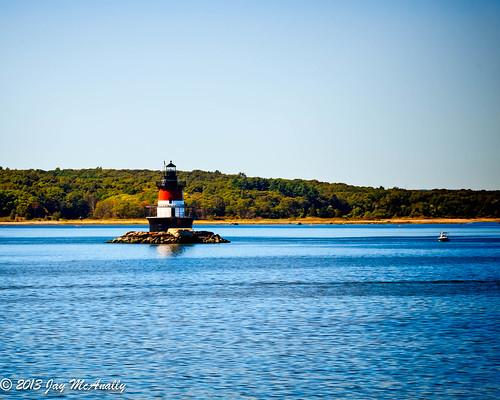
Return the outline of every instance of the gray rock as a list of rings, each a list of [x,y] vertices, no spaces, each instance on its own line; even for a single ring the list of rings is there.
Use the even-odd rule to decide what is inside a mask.
[[[143,244],[183,244],[206,243],[228,243],[230,242],[219,235],[212,232],[204,231],[178,230],[169,232],[156,232],[130,231],[119,237],[108,241],[107,243],[120,243]]]

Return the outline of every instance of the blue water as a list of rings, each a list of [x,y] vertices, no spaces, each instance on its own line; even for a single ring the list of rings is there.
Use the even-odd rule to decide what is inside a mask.
[[[230,244],[172,246],[105,244],[106,240],[139,227],[41,226],[0,227],[0,378],[9,378],[15,385],[10,391],[0,391],[0,398],[43,398],[46,381],[67,382],[73,378],[111,382],[118,379],[127,386],[123,393],[64,390],[61,398],[146,398],[295,399],[326,398],[365,399],[498,399],[500,395],[500,224],[470,224],[466,225],[226,226],[203,227],[231,240]],[[19,379],[40,379],[44,385],[41,390],[14,390]],[[450,232],[451,241],[443,244],[435,240],[441,230]],[[52,390],[47,397],[58,395]]]

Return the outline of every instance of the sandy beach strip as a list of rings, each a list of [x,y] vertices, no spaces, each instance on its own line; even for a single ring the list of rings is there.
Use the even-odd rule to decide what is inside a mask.
[[[355,219],[333,218],[312,218],[290,219],[266,219],[256,218],[254,219],[235,219],[213,220],[195,220],[194,225],[265,225],[309,225],[330,224],[334,225],[357,224],[457,224],[487,222],[500,223],[500,219],[496,218],[475,218],[471,219],[453,218],[404,218],[382,219]],[[144,225],[148,224],[147,219],[94,219],[72,220],[46,220],[0,221],[0,225],[7,226],[14,225]]]

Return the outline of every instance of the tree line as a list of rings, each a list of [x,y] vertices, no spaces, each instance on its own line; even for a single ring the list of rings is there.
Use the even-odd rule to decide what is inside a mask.
[[[354,186],[341,183],[329,183],[310,180],[248,177],[244,174],[224,174],[218,171],[212,172],[195,170],[190,172],[179,171],[179,178],[186,182],[185,199],[187,207],[191,207],[198,218],[293,218],[312,217],[329,218],[336,217],[374,219],[400,217],[466,218],[500,217],[500,191],[448,190],[444,189],[420,190],[390,189]],[[154,205],[157,195],[155,183],[159,177],[159,171],[143,170],[117,170],[97,168],[92,169],[18,170],[0,167],[0,217],[7,219],[22,218],[26,219],[129,218],[146,217],[148,205]]]

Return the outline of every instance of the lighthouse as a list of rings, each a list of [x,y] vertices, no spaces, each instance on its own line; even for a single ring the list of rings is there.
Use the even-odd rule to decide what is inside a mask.
[[[169,165],[164,165],[160,179],[156,184],[159,190],[156,217],[148,217],[150,232],[154,232],[167,231],[172,228],[181,228],[188,229],[192,228],[193,219],[186,216],[183,191],[184,184],[178,180],[176,166],[170,161]]]

